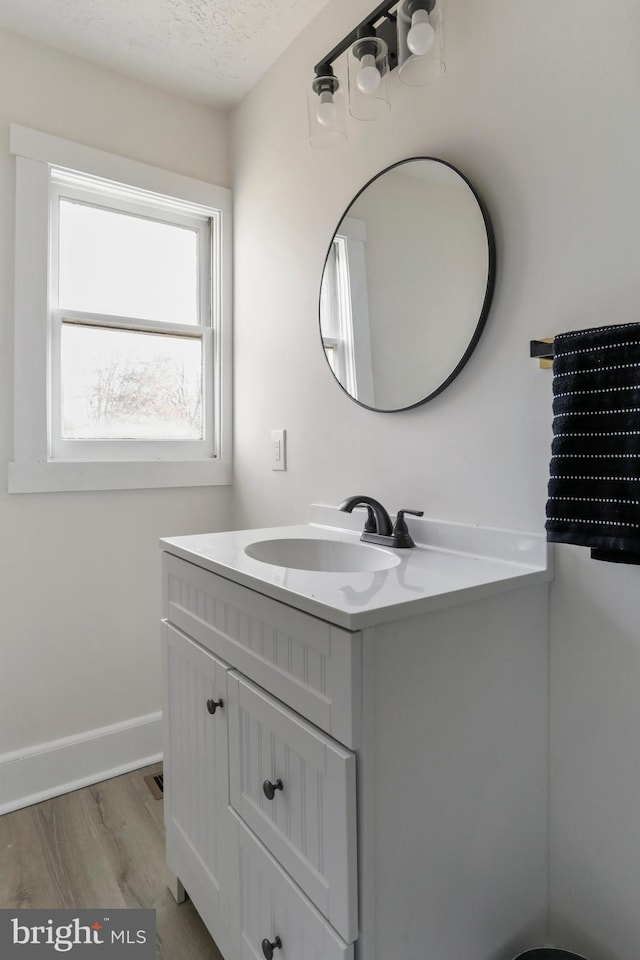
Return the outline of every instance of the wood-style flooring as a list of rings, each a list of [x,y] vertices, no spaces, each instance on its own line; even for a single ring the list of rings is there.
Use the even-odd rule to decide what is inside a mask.
[[[157,960],[221,960],[221,956],[190,901],[178,905],[167,888],[164,857],[163,801],[154,798],[144,780],[145,776],[160,772],[162,764],[157,764],[0,816],[0,908],[126,908],[139,907],[156,909],[157,922]]]

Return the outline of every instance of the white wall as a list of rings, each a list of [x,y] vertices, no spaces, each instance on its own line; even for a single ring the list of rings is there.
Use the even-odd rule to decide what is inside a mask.
[[[349,124],[350,141],[333,152],[311,151],[306,140],[305,90],[315,62],[371,8],[371,0],[333,1],[236,111],[233,124],[236,227],[236,501],[242,526],[303,520],[310,500],[336,503],[350,493],[370,493],[391,508],[421,507],[431,516],[538,530],[543,527],[551,425],[551,376],[527,356],[529,339],[596,324],[639,320],[640,142],[640,7],[636,0],[613,0],[605,8],[594,0],[542,0],[535,4],[447,0],[447,73],[440,85],[425,89],[400,88],[394,74],[391,115],[375,124]],[[317,303],[320,273],[332,231],[355,191],[384,165],[420,153],[444,158],[461,169],[484,197],[496,228],[498,275],[493,308],[477,350],[457,381],[430,405],[402,414],[374,414],[353,404],[331,379],[318,340]],[[560,546],[552,599],[552,935],[566,948],[581,949],[595,960],[636,960],[640,938],[640,702],[640,643],[637,601],[639,568],[591,562],[586,550]],[[288,472],[270,472],[269,428],[288,428]]]
[[[14,767],[2,761],[44,743],[152,714],[160,710],[159,610],[160,594],[159,537],[229,526],[230,488],[214,488],[116,492],[7,495],[7,464],[12,457],[14,159],[9,154],[8,124],[13,122],[205,180],[228,186],[226,117],[34,43],[0,32],[0,753],[0,803]]]

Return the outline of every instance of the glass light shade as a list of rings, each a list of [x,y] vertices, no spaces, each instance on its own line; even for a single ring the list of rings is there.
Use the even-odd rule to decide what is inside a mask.
[[[307,100],[309,135],[311,145],[316,148],[327,148],[346,140],[346,121],[343,89],[338,79],[332,73],[324,76],[316,76],[307,91]]]
[[[356,40],[348,52],[349,113],[356,119],[366,121],[375,120],[385,115],[390,109],[388,86],[389,69],[387,44],[380,38],[373,36]]]
[[[443,0],[402,0],[397,12],[398,56],[399,78],[405,85],[420,86],[435,82],[442,77],[445,71],[443,15]]]

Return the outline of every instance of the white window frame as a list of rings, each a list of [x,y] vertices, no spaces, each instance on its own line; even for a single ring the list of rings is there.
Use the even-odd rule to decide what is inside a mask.
[[[367,229],[364,221],[346,216],[341,223],[333,241],[328,258],[321,293],[321,315],[332,319],[330,324],[323,323],[323,329],[333,325],[333,336],[322,335],[325,351],[332,352],[334,359],[333,369],[337,378],[350,395],[370,405],[374,406],[374,394],[367,285],[366,256]]]
[[[9,466],[9,492],[122,489],[229,484],[231,480],[231,194],[230,190],[12,124],[10,132],[10,152],[16,156],[15,371],[15,427],[14,460]],[[214,240],[205,244],[215,259],[200,278],[200,295],[207,299],[211,326],[183,325],[180,333],[202,337],[212,362],[205,364],[204,391],[205,435],[202,441],[56,441],[56,413],[60,390],[51,368],[58,362],[61,314],[52,314],[57,272],[51,234],[55,224],[58,194],[83,196],[82,174],[86,176],[87,202],[98,177],[108,198],[110,184],[117,199],[104,201],[112,210],[128,202],[132,210],[141,203],[160,215],[164,208],[168,218],[193,213],[194,222],[206,215]],[[64,311],[66,320],[94,319],[97,325],[118,325],[114,318]],[[135,328],[176,330],[172,323],[135,321]],[[66,169],[73,184],[61,186]],[[122,199],[129,187],[131,200]]]

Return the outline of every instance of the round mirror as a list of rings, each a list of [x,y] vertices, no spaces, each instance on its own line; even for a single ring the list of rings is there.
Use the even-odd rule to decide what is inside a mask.
[[[320,296],[320,326],[323,348],[330,367],[340,386],[358,403],[373,410],[390,412],[414,407],[436,396],[457,376],[475,347],[488,313],[495,279],[495,245],[491,223],[484,204],[467,179],[449,163],[433,158],[412,158],[389,166],[362,188],[347,209],[334,234],[324,266]]]

